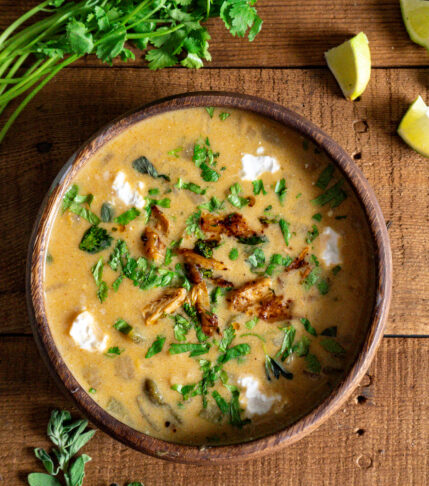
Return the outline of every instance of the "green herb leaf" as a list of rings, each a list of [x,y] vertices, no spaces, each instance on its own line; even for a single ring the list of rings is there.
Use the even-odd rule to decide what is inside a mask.
[[[166,181],[170,181],[170,177],[164,174],[159,174],[153,164],[144,156],[140,156],[140,157],[134,160],[132,164],[133,168],[142,174],[147,174],[154,178],[162,178],[166,180]]]
[[[270,356],[266,355],[265,360],[265,369],[267,380],[271,382],[271,376],[272,374],[277,381],[281,376],[289,380],[293,379],[293,374],[285,369],[280,363]]]
[[[225,353],[227,349],[230,345],[235,337],[235,330],[232,325],[228,325],[225,329],[223,333],[223,336],[219,344],[219,348],[220,352]]]
[[[342,267],[340,265],[336,265],[336,266],[332,268],[332,272],[335,276],[336,275],[341,271]]]
[[[70,206],[73,202],[79,191],[79,187],[76,185],[72,185],[69,190],[68,190],[64,196],[62,204],[62,212],[64,213]]]
[[[27,476],[28,484],[31,486],[62,486],[58,479],[54,477],[44,473],[31,473]]]
[[[319,280],[320,275],[321,271],[320,267],[314,267],[308,275],[304,280],[303,284],[305,289],[308,290]]]
[[[118,224],[124,225],[124,226],[133,220],[140,215],[140,211],[134,207],[126,211],[117,217],[114,218],[114,222]]]
[[[279,221],[280,230],[281,230],[286,246],[289,246],[291,235],[291,233],[289,227],[289,223],[287,222],[282,218]]]
[[[133,328],[130,324],[129,324],[123,319],[121,318],[117,319],[117,320],[113,326],[114,328],[123,334],[128,335]]]
[[[317,236],[319,236],[319,232],[317,226],[313,224],[312,226],[312,230],[307,231],[306,242],[306,243],[310,244],[314,241]]]
[[[232,359],[234,359],[242,357],[250,353],[250,347],[247,343],[243,343],[227,349],[226,352],[218,357],[218,363],[224,364]]]
[[[102,256],[97,262],[91,269],[95,282],[97,286],[101,286],[100,285],[102,281],[103,269],[104,265]]]
[[[327,190],[322,194],[316,198],[312,200],[313,204],[322,206],[330,202],[333,209],[338,206],[346,199],[347,195],[341,188],[344,180],[340,180],[333,186]]]
[[[109,264],[112,269],[112,270],[117,271],[121,264],[121,260],[123,256],[125,256],[129,254],[128,248],[125,241],[121,240],[117,240],[116,245],[112,253],[109,258]]]
[[[306,331],[310,334],[314,336],[317,336],[317,332],[316,331],[307,318],[301,318],[300,321],[303,325]]]
[[[220,242],[214,239],[210,239],[204,240],[200,239],[198,240],[197,240],[194,247],[194,251],[200,255],[206,258],[212,258],[213,256],[213,249],[218,247]]]
[[[107,223],[111,222],[113,218],[114,212],[113,207],[108,203],[106,202],[102,204],[101,209],[101,221]]]
[[[59,472],[58,471],[55,467],[52,459],[48,453],[42,448],[35,448],[34,451],[36,458],[40,460],[43,464],[48,473],[51,474],[55,475]]]
[[[246,328],[250,330],[254,328],[258,322],[259,318],[255,316],[245,323]]]
[[[203,163],[200,167],[201,169],[201,177],[207,182],[217,182],[220,176],[214,169],[210,168],[207,164]]]
[[[92,254],[99,252],[107,248],[111,245],[112,238],[105,229],[98,226],[92,226],[87,230],[86,230],[78,247],[82,250]]]
[[[215,108],[213,107],[205,107],[205,111],[206,110],[210,117],[211,118],[213,118]]]
[[[334,170],[334,166],[332,165],[328,165],[322,172],[317,180],[315,185],[323,190],[327,188],[333,176]]]
[[[329,291],[329,284],[327,280],[320,278],[317,283],[316,285],[318,290],[321,295],[326,295]]]
[[[67,34],[67,38],[71,48],[72,52],[80,56],[91,52],[94,46],[92,34],[88,30],[85,24],[73,19],[68,22],[66,28]]]
[[[336,337],[337,335],[337,326],[332,326],[323,330],[321,333],[322,336]]]
[[[254,180],[256,181],[252,181],[254,195],[258,195],[262,192],[263,195],[266,195],[267,193],[264,187],[263,181],[261,180]]]
[[[200,186],[192,182],[186,183],[188,182],[184,182],[180,177],[175,185],[176,188],[181,189],[185,189],[195,193],[198,194],[204,195],[206,193],[206,189],[201,188]]]
[[[255,248],[253,252],[249,256],[246,261],[250,264],[252,270],[263,267],[265,264],[265,255],[262,249],[260,248]]]
[[[188,332],[191,328],[192,327],[192,323],[179,314],[174,315],[176,316],[170,316],[175,320],[174,331],[174,335],[176,340],[179,341],[184,341]]]
[[[110,347],[106,353],[104,354],[108,357],[113,357],[118,356],[123,352],[126,350],[122,349],[121,349],[117,346],[113,346],[115,347]]]
[[[281,179],[281,180],[276,183],[275,188],[274,190],[278,197],[281,204],[283,204],[287,192],[286,183],[286,182],[284,178]]]
[[[203,209],[208,211],[211,212],[217,212],[221,211],[224,207],[224,202],[219,200],[214,196],[212,197],[211,197],[209,201],[198,206],[199,209]]]
[[[266,236],[262,235],[252,235],[254,236],[246,237],[238,237],[237,240],[240,243],[253,246],[268,242],[268,240]]]
[[[233,261],[237,260],[239,253],[237,248],[234,248],[230,250],[229,255],[229,259]]]
[[[293,345],[296,333],[296,329],[292,326],[289,326],[281,329],[284,331],[283,341],[280,349],[276,355],[278,357],[280,357],[281,361],[285,361],[286,358],[292,353]]]
[[[181,157],[180,156],[179,153],[183,151],[183,147],[180,146],[167,152],[168,155],[173,156],[177,158]]]
[[[317,357],[313,354],[309,353],[305,358],[307,367],[307,370],[311,372],[312,373],[319,374],[321,370],[321,365]]]
[[[163,347],[166,340],[166,337],[159,335],[158,335],[156,339],[150,347],[147,352],[145,356],[146,359],[150,358],[155,355],[161,352]]]
[[[333,354],[340,355],[342,355],[346,353],[346,351],[338,342],[333,339],[329,338],[325,338],[320,341],[321,346],[327,351]]]
[[[312,218],[314,220],[320,222],[322,220],[322,216],[321,213],[317,213],[313,215]]]
[[[201,211],[196,211],[198,212],[193,213],[187,218],[186,223],[186,233],[190,235],[195,235],[197,238],[204,239],[204,234],[201,229],[200,226]]]
[[[222,414],[226,415],[229,411],[229,406],[225,399],[216,391],[212,391],[212,395]]]
[[[310,345],[310,341],[308,337],[306,336],[302,336],[300,340],[294,345],[292,350],[300,357],[305,356],[308,354]]]
[[[169,353],[173,355],[183,353],[190,352],[190,357],[198,356],[204,354],[208,352],[210,348],[210,343],[185,343],[181,344],[173,343],[170,344]]]
[[[219,117],[221,121],[225,121],[230,115],[230,113],[226,112],[221,112],[219,115]]]
[[[239,196],[239,194],[242,190],[241,186],[237,183],[234,183],[230,188],[230,193],[227,197],[228,201],[235,207],[236,207],[240,209],[245,206],[249,204],[249,200],[250,199]]]

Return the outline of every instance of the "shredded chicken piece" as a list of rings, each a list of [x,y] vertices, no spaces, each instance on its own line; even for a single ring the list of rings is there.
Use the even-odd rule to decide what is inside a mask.
[[[196,307],[201,324],[202,331],[208,336],[212,336],[215,331],[219,331],[218,319],[217,315],[206,309],[199,308],[198,301]]]
[[[142,312],[146,325],[154,325],[163,314],[170,314],[176,311],[182,305],[186,298],[187,292],[183,287],[178,289],[173,289],[165,291],[160,297],[151,302],[144,308]]]
[[[210,311],[210,300],[207,287],[204,281],[201,282],[193,286],[189,294],[188,298],[191,304],[195,306],[201,326],[202,330],[207,336],[211,336],[214,332],[219,330],[217,315]]]
[[[168,220],[160,209],[155,205],[153,207],[152,205],[152,210],[151,214],[155,220],[156,221],[155,226],[156,229],[160,231],[165,235],[169,234],[168,233],[169,227],[169,222]]]
[[[207,287],[204,281],[201,282],[193,286],[189,294],[189,299],[192,305],[196,305],[198,303],[201,308],[209,308],[210,304],[210,301],[208,292]]]
[[[258,309],[258,317],[263,320],[271,322],[276,322],[282,320],[291,318],[290,309],[291,300],[286,300],[280,295],[276,296],[272,296],[262,300],[259,304]]]
[[[270,322],[277,322],[277,321],[290,318],[290,309],[291,300],[285,300],[282,295],[276,296],[271,287],[271,279],[266,278],[252,281],[247,283],[237,290],[231,291],[227,298],[231,308],[235,311],[257,316],[261,319]]]
[[[224,263],[212,258],[206,258],[196,253],[192,250],[183,248],[178,250],[179,254],[183,255],[185,263],[197,265],[199,267],[207,269],[224,270],[228,270]]]
[[[305,247],[301,252],[298,257],[296,257],[293,261],[284,271],[288,272],[292,270],[298,269],[305,265],[306,265],[305,258],[308,253],[309,249],[309,247]]]
[[[198,284],[202,281],[202,277],[197,265],[196,265],[192,263],[185,263],[185,271],[187,276],[192,284]]]
[[[150,227],[146,227],[141,237],[143,244],[143,252],[146,257],[153,260],[160,260],[163,256],[163,250],[165,249],[165,245],[162,241],[158,233]]]
[[[270,278],[264,278],[252,281],[245,284],[240,288],[230,292],[227,299],[231,306],[236,311],[246,313],[253,313],[255,308],[261,300],[269,297],[273,294],[270,288],[272,283]]]
[[[238,213],[231,213],[223,217],[218,217],[208,214],[203,215],[200,220],[200,224],[203,231],[215,235],[219,235],[224,233],[228,236],[232,236],[238,238],[249,238],[253,236],[259,236],[257,232],[251,229],[243,216]]]
[[[215,285],[219,287],[226,288],[233,288],[234,286],[235,285],[231,282],[221,277],[212,276],[207,278]]]

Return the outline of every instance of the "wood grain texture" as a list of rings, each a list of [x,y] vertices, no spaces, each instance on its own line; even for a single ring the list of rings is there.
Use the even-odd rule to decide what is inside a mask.
[[[105,486],[116,480],[121,486],[127,481],[140,480],[147,486],[212,486],[237,485],[328,486],[338,485],[357,486],[389,486],[400,484],[411,486],[425,486],[429,478],[429,406],[427,399],[429,388],[427,377],[429,373],[429,339],[417,339],[385,338],[370,370],[347,404],[317,431],[282,452],[257,460],[222,466],[190,466],[172,464],[137,453],[99,432],[84,450],[94,459],[87,466],[86,484],[93,486]],[[1,483],[12,485],[21,484],[29,472],[42,469],[33,456],[32,446],[50,446],[44,436],[50,408],[70,408],[70,404],[60,394],[48,376],[31,337],[14,338],[2,338],[0,358],[0,390],[2,398],[0,402],[0,471]]]
[[[353,155],[374,188],[386,218],[392,222],[390,230],[394,265],[394,281],[393,298],[387,334],[428,334],[428,315],[429,275],[425,268],[429,252],[428,224],[429,218],[429,179],[427,161],[407,148],[395,134],[396,126],[408,104],[419,92],[424,96],[429,94],[424,82],[428,70],[375,70],[370,85],[362,100],[353,104],[342,98],[333,78],[327,70],[272,70],[266,69],[212,70],[189,73],[184,70],[169,70],[157,73],[136,69],[67,69],[41,93],[17,122],[0,150],[1,186],[5,188],[0,194],[0,216],[7,229],[0,241],[0,267],[3,271],[0,281],[0,309],[7,317],[0,325],[0,333],[30,332],[24,308],[24,269],[26,248],[34,219],[43,196],[60,167],[80,144],[97,129],[115,117],[146,102],[168,95],[193,90],[235,88],[240,91],[265,97],[297,111],[321,127]],[[11,307],[11,303],[16,304],[18,311]]]
[[[214,60],[209,65],[213,67],[256,67],[261,66],[272,67],[310,66],[325,65],[323,55],[326,50],[342,42],[347,38],[363,30],[369,38],[374,66],[382,67],[403,66],[428,66],[429,56],[425,49],[412,43],[403,25],[399,4],[399,0],[269,0],[259,0],[257,6],[259,14],[264,21],[263,30],[250,47],[247,40],[233,38],[225,29],[222,22],[217,19],[209,20],[209,29],[212,37],[210,51]],[[8,25],[20,14],[39,2],[35,0],[0,0],[0,30]],[[89,66],[100,65],[96,59],[92,57],[79,63]],[[145,65],[139,54],[133,65]]]

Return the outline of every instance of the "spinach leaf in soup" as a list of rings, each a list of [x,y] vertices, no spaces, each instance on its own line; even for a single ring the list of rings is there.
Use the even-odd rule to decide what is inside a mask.
[[[107,202],[106,202],[102,204],[101,209],[101,221],[108,223],[112,221],[114,214],[114,210],[111,204]]]

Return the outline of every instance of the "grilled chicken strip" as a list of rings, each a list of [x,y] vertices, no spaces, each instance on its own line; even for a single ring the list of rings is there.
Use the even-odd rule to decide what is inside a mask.
[[[232,213],[222,217],[214,216],[210,214],[205,214],[201,216],[200,223],[201,227],[204,232],[216,235],[227,234],[225,235],[240,238],[249,238],[259,236],[257,232],[251,229],[243,216],[238,213]]]
[[[205,269],[224,270],[228,270],[224,263],[219,261],[212,258],[206,258],[196,253],[190,249],[186,249],[182,248],[177,250],[179,254],[183,255],[185,263],[189,264],[193,264]]]
[[[154,325],[163,314],[171,314],[181,307],[187,296],[187,292],[183,287],[178,289],[173,289],[165,291],[161,296],[150,303],[144,308],[142,312],[146,325]]]
[[[155,228],[165,235],[169,234],[168,233],[169,227],[169,222],[168,220],[160,209],[155,205],[153,207],[152,205],[152,210],[151,214],[152,216],[155,220]]]
[[[162,241],[159,235],[155,230],[148,226],[147,226],[144,231],[141,237],[143,244],[143,252],[145,256],[149,259],[154,260],[160,260],[163,256],[165,245]]]

